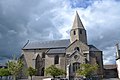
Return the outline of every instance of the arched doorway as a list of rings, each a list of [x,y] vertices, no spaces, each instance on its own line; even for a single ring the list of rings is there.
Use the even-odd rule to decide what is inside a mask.
[[[35,67],[37,70],[36,76],[44,76],[44,60],[40,57],[39,53],[36,58]]]

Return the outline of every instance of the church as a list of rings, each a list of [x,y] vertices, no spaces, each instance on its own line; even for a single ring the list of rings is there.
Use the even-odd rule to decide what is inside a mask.
[[[57,40],[47,41],[34,42],[28,41],[24,46],[22,49],[22,56],[20,57],[24,62],[24,67],[20,76],[21,78],[25,78],[24,68],[25,69],[29,67],[32,67],[36,69],[37,69],[36,77],[37,76],[43,76],[43,77],[47,76],[44,71],[45,69],[51,65],[55,65],[55,66],[64,70],[69,73],[69,76],[70,78],[74,78],[75,77],[75,73],[78,68],[79,68],[80,64],[87,63],[89,63],[93,65],[98,64],[99,66],[99,70],[98,68],[97,74],[99,77],[103,77],[103,56],[102,51],[97,48],[93,45],[89,44],[87,41],[87,35],[85,27],[83,25],[78,13],[76,11],[75,17],[70,33],[70,39]],[[69,67],[69,72],[67,70]]]
[[[120,52],[119,43],[117,43],[116,46],[116,61],[117,69],[118,77],[120,80]]]

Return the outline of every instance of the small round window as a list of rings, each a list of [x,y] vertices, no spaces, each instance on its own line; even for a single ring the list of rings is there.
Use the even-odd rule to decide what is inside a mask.
[[[78,55],[74,55],[74,59],[77,60],[80,58]]]
[[[74,59],[77,59],[78,57],[78,55],[76,55],[75,54]]]

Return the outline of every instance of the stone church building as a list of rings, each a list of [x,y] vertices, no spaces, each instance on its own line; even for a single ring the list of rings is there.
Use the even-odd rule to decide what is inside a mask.
[[[69,73],[69,77],[70,77],[74,78],[76,70],[80,67],[80,64],[87,63],[93,64],[91,65],[98,64],[99,66],[99,68],[97,72],[98,76],[103,76],[103,58],[102,51],[97,48],[93,45],[89,45],[87,41],[87,35],[85,27],[84,27],[80,18],[77,12],[76,13],[72,28],[70,32],[70,39],[58,40],[47,41],[33,42],[28,41],[22,49],[22,56],[20,57],[24,62],[24,67],[21,75],[21,78],[24,78],[24,69],[26,69],[28,67],[32,67],[38,70],[36,76],[46,76],[44,70],[51,65],[54,65],[66,71],[68,76]],[[69,71],[68,69],[69,67]]]
[[[116,63],[117,67],[118,77],[120,80],[120,52],[119,43],[117,43],[116,46]]]

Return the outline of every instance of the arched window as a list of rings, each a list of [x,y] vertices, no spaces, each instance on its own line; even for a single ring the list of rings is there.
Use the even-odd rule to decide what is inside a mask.
[[[76,72],[80,67],[80,63],[79,62],[75,62],[74,64],[73,62],[73,72]]]
[[[59,64],[59,56],[57,54],[54,59],[54,64]]]
[[[76,31],[74,29],[73,34],[76,35]]]
[[[35,60],[36,60],[35,65],[36,70],[37,68],[36,76],[40,76],[40,69],[41,63],[39,54],[38,54]]]
[[[45,53],[43,51],[42,56],[42,58],[45,58]]]

